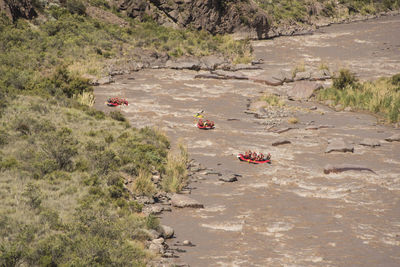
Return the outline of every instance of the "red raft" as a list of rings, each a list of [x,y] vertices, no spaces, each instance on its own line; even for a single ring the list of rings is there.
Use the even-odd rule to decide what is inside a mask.
[[[196,126],[200,129],[207,130],[213,129],[215,128],[214,123],[213,121],[209,121],[209,120],[204,121],[201,119],[200,118]]]
[[[116,97],[114,98],[109,98],[107,101],[107,105],[113,107],[115,107],[121,105],[128,105],[128,101],[127,100]]]
[[[246,158],[245,157],[243,154],[238,154],[237,156],[240,161],[244,161],[249,163],[258,164],[268,163],[271,164],[271,160],[269,159],[258,160],[254,160]]]
[[[216,128],[213,126],[203,126],[205,125],[202,126],[198,124],[197,125],[197,126],[199,129],[208,130]]]

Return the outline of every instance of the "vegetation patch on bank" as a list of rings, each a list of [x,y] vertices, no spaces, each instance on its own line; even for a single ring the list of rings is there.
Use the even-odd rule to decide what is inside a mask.
[[[176,166],[175,160],[169,159],[169,141],[163,133],[150,128],[137,129],[131,128],[127,122],[114,119],[100,112],[79,104],[74,100],[66,98],[56,101],[33,96],[17,96],[4,110],[0,122],[0,259],[0,266],[13,266],[24,264],[31,266],[40,265],[90,266],[95,265],[142,266],[153,256],[145,250],[144,241],[149,238],[147,230],[157,228],[159,223],[152,216],[148,217],[140,213],[142,207],[133,197],[142,195],[151,196],[163,189],[152,182],[151,173],[158,173],[162,179],[169,179]],[[186,164],[175,171],[185,180]],[[179,180],[176,184],[177,191],[183,187]]]
[[[337,76],[333,78],[333,86],[319,91],[317,98],[320,100],[333,100],[335,104],[340,104],[346,107],[351,107],[355,110],[365,110],[379,115],[389,122],[396,122],[400,121],[400,74],[398,74],[388,78],[380,78],[374,81],[360,82],[350,70],[342,69]]]
[[[383,11],[387,11],[399,9],[400,3],[398,0],[387,0],[383,1],[377,0],[342,0],[338,1],[328,0],[315,0],[311,1],[305,0],[256,0],[260,7],[266,11],[272,18],[273,25],[286,24],[309,24],[313,21],[323,18],[346,18],[357,14],[366,15],[372,15]]]

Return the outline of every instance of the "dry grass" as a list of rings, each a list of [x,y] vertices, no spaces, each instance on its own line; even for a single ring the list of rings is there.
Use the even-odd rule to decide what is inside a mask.
[[[304,61],[300,62],[292,69],[292,78],[294,78],[295,77],[297,73],[306,71],[306,69]]]
[[[93,106],[95,102],[95,98],[93,93],[91,92],[83,92],[83,93],[76,95],[73,96],[80,104],[85,105],[89,107],[93,107]]]
[[[319,91],[318,96],[319,101],[329,99],[334,101],[335,105],[340,104],[344,106],[344,107],[349,106],[356,110],[366,110],[381,115],[387,122],[398,122],[400,119],[400,84],[395,77],[399,76],[399,74],[389,78],[381,78],[374,81],[370,81],[361,83],[348,70],[341,70],[340,74],[334,80],[333,87]]]
[[[289,117],[291,118],[288,118],[288,123],[293,124],[297,124],[299,122],[298,118],[293,117]]]
[[[131,189],[134,194],[138,195],[151,196],[156,192],[156,188],[152,181],[151,180],[151,175],[148,171],[140,170],[138,175],[134,181]]]
[[[178,147],[177,151],[170,151],[168,155],[168,159],[166,169],[166,173],[162,180],[162,187],[165,191],[170,192],[177,192],[181,191],[183,187],[187,184],[188,176],[187,166],[188,162],[188,155],[186,146],[180,143]]]
[[[261,102],[262,101],[264,101],[270,106],[281,107],[285,106],[285,102],[278,96],[271,94],[265,93],[264,95],[260,97]]]

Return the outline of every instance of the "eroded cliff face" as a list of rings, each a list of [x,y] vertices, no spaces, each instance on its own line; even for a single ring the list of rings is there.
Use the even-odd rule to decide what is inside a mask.
[[[0,12],[5,12],[6,16],[13,20],[15,20],[18,18],[23,18],[30,19],[36,16],[37,14],[34,9],[32,0],[0,0]]]
[[[181,27],[189,27],[201,30],[205,30],[214,34],[233,33],[240,37],[261,38],[266,38],[270,27],[269,21],[266,13],[259,8],[253,1],[239,0],[120,0],[118,3],[118,8],[125,11],[128,15],[135,18],[143,19],[150,17],[159,23],[166,26]]]

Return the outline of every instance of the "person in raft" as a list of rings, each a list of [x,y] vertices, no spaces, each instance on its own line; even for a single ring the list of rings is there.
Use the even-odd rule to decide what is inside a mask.
[[[198,124],[201,128],[202,127],[204,126],[204,123],[202,119],[199,119]]]
[[[214,122],[213,121],[209,121],[209,120],[204,121],[201,119],[199,119],[198,124],[200,127],[212,127],[214,126]]]
[[[261,153],[257,154],[256,152],[253,152],[249,150],[250,151],[245,152],[244,157],[246,159],[248,159],[256,161],[261,161],[268,160],[272,157],[271,156],[268,152],[268,154],[266,157]]]
[[[214,127],[214,122],[212,121],[206,120],[206,123],[205,121],[204,126],[208,127],[212,127],[210,128]]]

